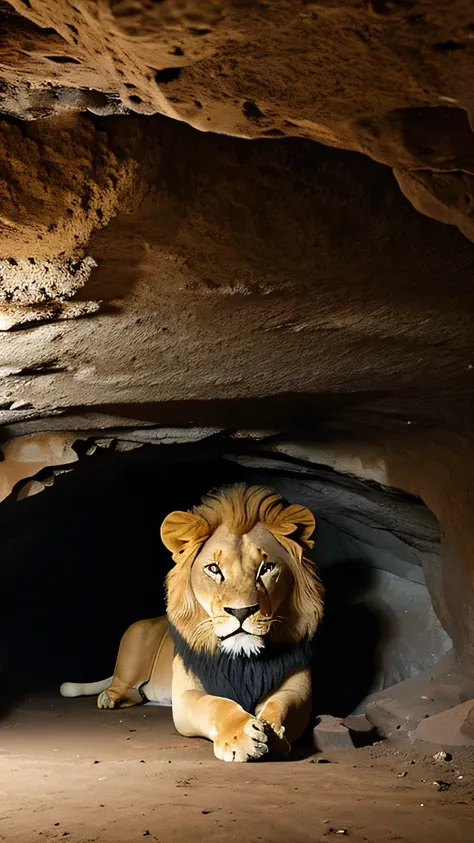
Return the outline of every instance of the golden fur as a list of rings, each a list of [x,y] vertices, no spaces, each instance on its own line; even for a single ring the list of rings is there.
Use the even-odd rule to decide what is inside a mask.
[[[188,513],[172,512],[164,521],[161,530],[162,541],[171,552],[176,565],[168,574],[166,582],[168,617],[190,645],[200,649],[215,650],[217,640],[203,612],[197,602],[191,586],[191,570],[198,553],[219,526],[223,525],[234,535],[242,536],[248,533],[258,524],[263,524],[288,553],[293,577],[293,589],[285,605],[285,617],[278,620],[285,626],[286,639],[297,643],[305,637],[312,638],[321,619],[323,611],[323,589],[312,562],[303,555],[303,547],[310,549],[315,545],[311,538],[315,528],[315,518],[309,510],[300,505],[287,505],[280,495],[267,487],[237,484],[231,487],[220,489],[206,496],[201,504]],[[283,631],[279,629],[280,640]]]
[[[312,547],[311,537],[316,524],[313,516],[304,506],[286,504],[279,494],[267,488],[241,484],[209,494],[192,512],[173,512],[165,519],[160,533],[176,564],[166,579],[168,616],[138,621],[128,628],[122,638],[113,677],[94,684],[65,683],[60,690],[66,696],[99,693],[98,708],[106,709],[134,705],[144,700],[171,705],[176,729],[185,736],[202,736],[212,741],[216,757],[225,761],[247,761],[265,756],[285,757],[309,721],[311,706],[311,670],[306,660],[296,662],[275,686],[270,683],[250,712],[225,694],[207,692],[201,681],[203,674],[186,668],[183,651],[178,652],[169,621],[198,660],[213,657],[219,638],[221,650],[226,645],[242,647],[248,660],[271,638],[295,655],[305,647],[304,639],[312,637],[322,616],[323,590],[312,564],[302,551]],[[250,609],[243,621],[237,618],[242,610]]]

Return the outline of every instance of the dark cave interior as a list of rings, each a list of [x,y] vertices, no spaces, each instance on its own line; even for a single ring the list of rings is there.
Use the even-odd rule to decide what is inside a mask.
[[[79,461],[40,494],[16,501],[21,482],[0,507],[3,526],[1,540],[3,609],[0,660],[4,686],[11,690],[3,706],[34,690],[57,689],[63,680],[92,681],[112,673],[120,637],[131,622],[165,612],[163,582],[171,561],[159,538],[160,523],[171,510],[192,508],[212,488],[240,481],[274,486],[289,499],[309,504],[317,518],[315,557],[326,592],[326,615],[314,643],[314,715],[323,712],[343,717],[359,709],[367,695],[423,671],[450,649],[451,642],[435,615],[424,580],[420,547],[435,557],[439,550],[439,530],[436,520],[419,499],[295,460],[289,471],[287,461],[280,467],[249,467],[239,464],[239,444],[145,446],[129,453],[118,453],[111,448],[100,448],[87,457],[88,442],[77,441]],[[417,540],[390,531],[384,520],[393,507],[403,512],[419,525]],[[37,475],[39,480],[51,473],[47,468]]]

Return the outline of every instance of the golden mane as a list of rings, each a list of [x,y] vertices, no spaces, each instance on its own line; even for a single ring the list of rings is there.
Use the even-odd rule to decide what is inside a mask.
[[[288,553],[294,579],[294,589],[287,602],[287,614],[284,624],[287,639],[295,643],[314,634],[323,614],[323,589],[312,562],[303,555],[303,547],[311,549],[315,543],[311,540],[316,524],[313,514],[303,505],[288,505],[280,494],[269,488],[261,486],[251,486],[241,483],[214,491],[204,497],[201,503],[189,512],[174,512],[167,516],[161,527],[161,538],[176,563],[166,580],[168,618],[191,645],[214,651],[217,642],[215,636],[205,637],[197,632],[206,615],[195,599],[190,582],[192,565],[202,547],[220,525],[225,525],[233,535],[245,535],[258,523],[263,524]]]

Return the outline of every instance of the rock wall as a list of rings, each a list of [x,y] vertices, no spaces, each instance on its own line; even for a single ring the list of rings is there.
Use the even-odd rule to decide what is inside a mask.
[[[248,141],[203,134],[165,118],[75,118],[62,125],[64,145],[86,160],[82,174],[54,152],[56,117],[16,128],[26,139],[33,130],[39,171],[33,160],[15,202],[5,209],[4,268],[0,308],[11,329],[1,335],[3,377],[0,383],[0,420],[5,424],[60,413],[94,412],[159,423],[253,426],[267,420],[283,425],[353,408],[382,412],[406,421],[452,426],[471,425],[473,268],[474,247],[455,230],[418,215],[401,195],[388,169],[358,154],[329,149],[306,140]],[[64,306],[82,307],[94,302],[99,310],[88,317],[61,322]],[[55,177],[44,204],[36,199],[44,183],[41,167],[49,161]],[[98,265],[78,274],[84,253]],[[77,173],[77,202],[72,203],[69,178]],[[9,158],[24,154],[21,144],[10,146]],[[13,211],[20,201],[24,210],[21,226]],[[97,155],[91,155],[87,145],[93,137]],[[19,308],[27,331],[15,320]],[[105,216],[96,215],[101,202]]]

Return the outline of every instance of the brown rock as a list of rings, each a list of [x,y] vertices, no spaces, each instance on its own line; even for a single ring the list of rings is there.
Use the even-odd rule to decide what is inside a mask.
[[[329,715],[323,715],[318,718],[313,731],[313,742],[316,749],[320,751],[331,749],[350,749],[354,746],[349,729],[339,719]]]
[[[467,712],[465,718],[461,724],[460,729],[462,734],[465,735],[471,739],[474,739],[474,704]]]
[[[470,178],[455,178],[448,195],[441,197],[436,183],[439,172],[472,173],[470,117],[474,73],[471,52],[472,7],[469,0],[431,0],[428,14],[413,2],[387,3],[381,0],[353,3],[332,0],[302,5],[296,0],[281,0],[277,4],[225,2],[148,3],[104,2],[100,19],[79,13],[72,0],[59,4],[38,0],[34,4],[13,2],[2,20],[2,99],[4,112],[28,120],[80,110],[102,115],[126,113],[159,114],[186,122],[198,129],[247,138],[302,136],[328,145],[355,150],[407,173],[407,181],[416,182],[420,171],[434,178],[425,180],[426,197],[417,196],[417,206],[430,215],[437,201],[444,205],[443,216],[472,236],[469,205],[474,190]],[[409,197],[417,190],[411,186],[405,191]]]
[[[474,736],[462,728],[467,723],[468,730],[472,723],[473,700],[443,712],[421,722],[415,732],[415,739],[444,746],[474,746]]]

